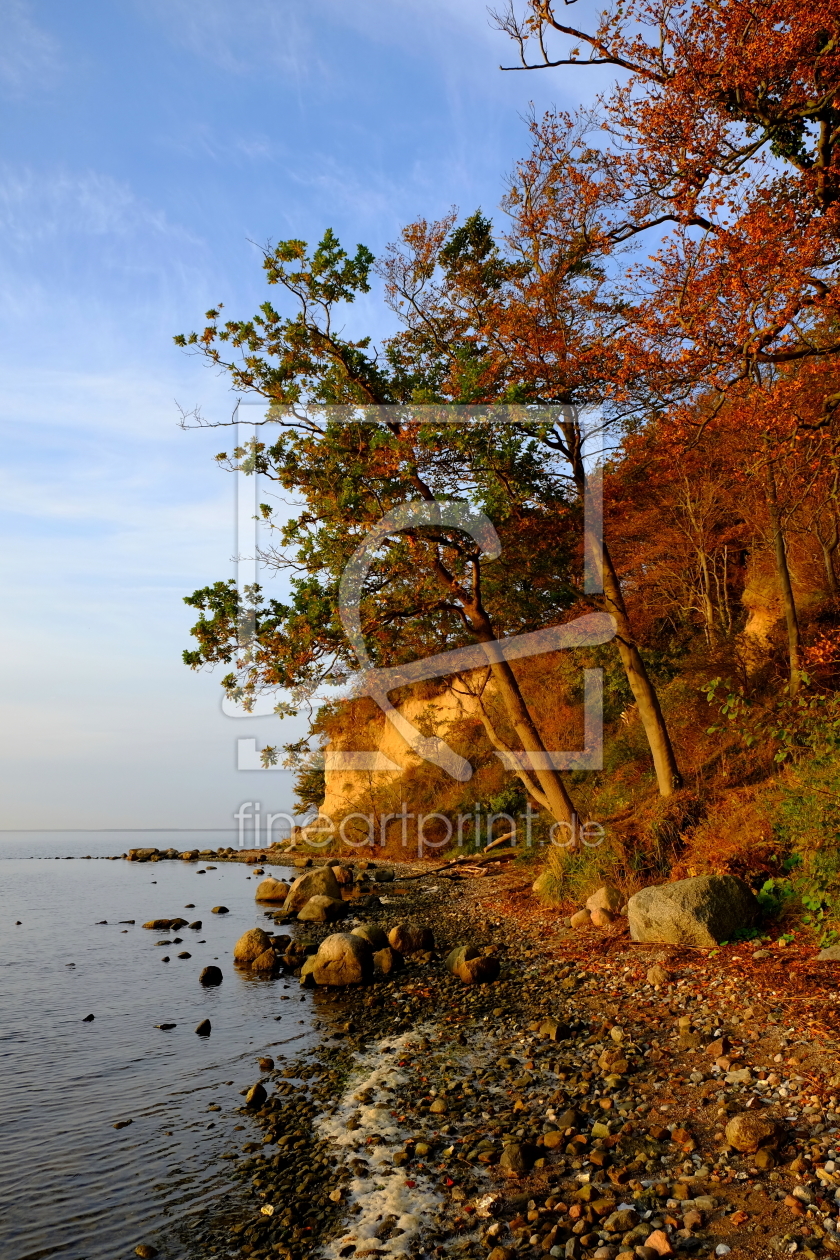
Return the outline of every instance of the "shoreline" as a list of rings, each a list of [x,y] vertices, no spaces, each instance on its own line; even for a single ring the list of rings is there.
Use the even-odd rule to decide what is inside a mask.
[[[544,1255],[610,1260],[687,1254],[762,1257],[796,1249],[807,1256],[840,1252],[835,1193],[840,1191],[840,1067],[836,1031],[817,1019],[837,1002],[837,964],[817,964],[791,951],[756,965],[750,944],[714,952],[632,944],[623,929],[581,935],[564,929],[559,913],[535,907],[515,870],[478,880],[399,883],[428,863],[388,864],[397,880],[375,887],[382,904],[364,907],[361,920],[387,928],[406,918],[435,930],[434,955],[407,956],[405,970],[356,989],[313,989],[318,1048],[300,1057],[280,1058],[241,1086],[261,1085],[270,1094],[262,1106],[241,1109],[243,1149],[227,1153],[251,1203],[209,1214],[180,1242],[189,1253],[289,1260],[319,1254],[332,1260],[381,1256],[490,1256],[495,1260]],[[498,956],[503,972],[494,983],[467,985],[445,971],[441,959],[456,945],[473,943]],[[761,1120],[773,1134],[754,1154],[727,1145],[728,1125],[739,1116]],[[313,945],[346,924],[299,924],[294,937]],[[652,962],[671,973],[659,988],[646,980]],[[291,855],[260,852],[255,860],[289,867]],[[748,984],[751,1006],[740,1010],[737,1000]]]

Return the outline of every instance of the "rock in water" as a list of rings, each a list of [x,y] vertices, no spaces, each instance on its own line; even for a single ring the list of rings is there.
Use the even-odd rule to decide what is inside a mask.
[[[202,926],[202,921],[198,920],[193,922],[188,925],[190,929],[195,930],[201,930]]]
[[[352,930],[352,934],[361,937],[367,941],[375,951],[380,951],[388,947],[388,938],[383,929],[374,924],[360,924]]]
[[[212,907],[212,913],[217,914],[225,914],[229,913],[228,908],[222,905]]]
[[[349,911],[349,907],[343,900],[324,895],[317,895],[310,898],[298,913],[297,917],[300,922],[320,922],[329,923],[345,917]]]
[[[246,1104],[249,1108],[258,1109],[262,1107],[266,1101],[267,1097],[267,1092],[261,1083],[257,1083],[249,1089],[246,1095]]]
[[[311,974],[318,985],[342,986],[367,982],[371,979],[373,970],[373,951],[369,943],[362,938],[348,933],[339,933],[328,936],[321,944],[312,964]]]
[[[251,964],[251,969],[257,971],[273,971],[278,964],[277,956],[273,948],[270,947],[255,958]]]
[[[610,885],[603,885],[585,901],[585,907],[591,912],[598,910],[605,910],[614,915],[618,913],[624,904],[624,897],[616,888]]]
[[[641,942],[675,944],[709,948],[729,938],[740,928],[748,927],[756,917],[758,904],[752,892],[744,882],[732,875],[704,875],[647,888],[632,896],[627,904],[631,939]]]
[[[199,979],[201,984],[207,986],[214,986],[222,983],[223,977],[221,970],[213,964],[204,968],[200,974]]]
[[[170,921],[168,930],[172,930],[175,931],[187,925],[187,920],[183,918],[175,918]]]
[[[262,1072],[269,1072],[273,1070],[275,1065],[273,1057],[261,1057],[258,1061],[258,1066]]]
[[[82,1022],[92,1022],[95,1018],[93,1013],[87,1015],[87,1016],[83,1018]]]
[[[160,918],[162,919],[154,919],[143,924],[143,928],[151,930],[168,931],[172,924],[172,920]]]
[[[330,867],[309,869],[292,883],[283,905],[284,912],[289,913],[300,911],[310,898],[316,896],[325,896],[341,901],[341,889]]]
[[[388,932],[388,941],[392,948],[405,955],[434,949],[434,935],[430,928],[404,923],[398,923]]]
[[[244,933],[235,944],[233,952],[234,960],[240,964],[249,965],[271,947],[271,940],[265,931],[259,928],[254,928]]]
[[[284,902],[290,890],[290,885],[282,881],[277,880],[272,877],[268,877],[260,882],[255,893],[255,900],[269,902]]]
[[[209,1036],[211,1032],[211,1023],[208,1019],[204,1019],[196,1026],[195,1031],[197,1035],[204,1036]]]
[[[135,1247],[135,1254],[143,1260],[153,1260],[159,1254],[157,1249],[149,1244],[140,1244]]]

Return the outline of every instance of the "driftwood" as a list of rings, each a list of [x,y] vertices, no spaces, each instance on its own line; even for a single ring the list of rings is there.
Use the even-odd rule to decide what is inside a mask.
[[[455,878],[454,868],[465,866],[479,867],[485,864],[508,860],[518,855],[516,849],[505,852],[488,855],[480,854],[465,855],[451,860],[443,865],[419,874],[400,877],[400,883],[424,878],[443,876],[447,878]],[[500,840],[508,840],[510,836],[500,837]],[[446,873],[453,870],[452,875]],[[501,841],[495,841],[494,845]]]

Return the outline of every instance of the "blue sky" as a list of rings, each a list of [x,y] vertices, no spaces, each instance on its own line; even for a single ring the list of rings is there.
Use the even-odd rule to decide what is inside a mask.
[[[222,420],[233,407],[226,383],[172,346],[172,334],[199,326],[205,308],[222,301],[230,314],[250,315],[264,296],[258,245],[289,236],[315,239],[331,226],[349,247],[363,241],[377,254],[413,217],[441,215],[452,205],[495,212],[506,172],[527,148],[527,107],[573,107],[594,84],[548,72],[504,75],[497,67],[511,52],[477,0],[325,0],[317,6],[298,0],[93,0],[4,0],[0,8],[0,263],[3,279],[0,315],[3,640],[0,828],[226,827],[244,799],[282,810],[292,804],[288,773],[235,770],[236,737],[276,743],[296,736],[295,727],[266,717],[236,721],[221,714],[217,676],[190,673],[179,661],[193,616],[181,596],[231,573],[234,542],[233,478],[212,464],[220,434],[181,431],[176,402]],[[377,335],[389,326],[376,292],[357,308],[358,327]]]

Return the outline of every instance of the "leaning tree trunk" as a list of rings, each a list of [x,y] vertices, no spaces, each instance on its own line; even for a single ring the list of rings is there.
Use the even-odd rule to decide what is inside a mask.
[[[619,580],[606,544],[602,542],[599,555],[604,594],[603,600],[605,608],[616,620],[616,645],[630,688],[635,700],[652,756],[660,796],[667,797],[682,785],[682,778],[655,687],[651,681],[633,635]]]
[[[666,798],[682,785],[682,778],[655,687],[651,681],[634,637],[620,583],[608,548],[603,537],[603,530],[596,534],[591,521],[585,520],[584,543],[590,564],[599,577],[603,595],[603,607],[614,617],[616,624],[616,645],[642,724],[651,753],[660,795]],[[586,503],[589,481],[583,461],[580,428],[575,420],[562,425],[576,487],[582,502]]]
[[[559,771],[550,765],[550,758],[509,662],[490,652],[488,663],[497,692],[524,752],[535,754],[536,765],[531,766],[530,774],[522,777],[526,783],[531,774],[539,785],[547,808],[557,822],[568,824],[575,839],[578,815]],[[488,644],[497,640],[489,625],[476,629],[479,641]]]
[[[779,507],[773,459],[768,457],[766,465],[766,476],[768,503],[776,567],[780,588],[787,631],[790,679],[789,690],[792,695],[797,692],[801,681],[800,664],[800,635],[797,612],[791,579],[781,512]]]

